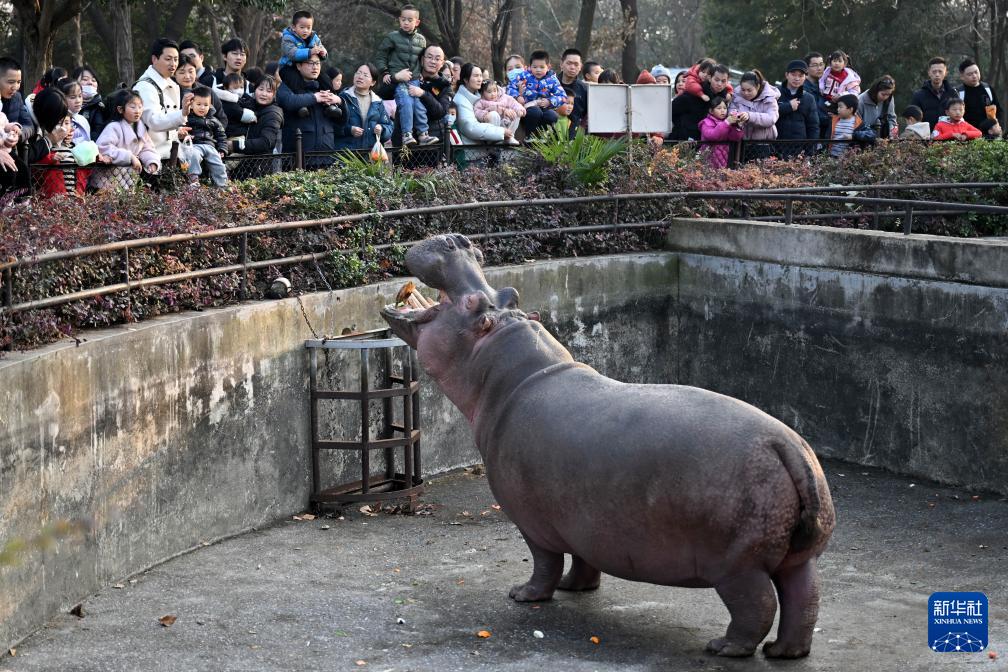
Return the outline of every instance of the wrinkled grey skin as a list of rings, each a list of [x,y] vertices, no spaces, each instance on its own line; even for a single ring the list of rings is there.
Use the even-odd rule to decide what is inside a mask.
[[[664,585],[715,588],[732,617],[726,635],[708,642],[707,650],[723,656],[750,656],[771,629],[779,599],[781,615],[776,641],[764,645],[765,656],[794,658],[808,655],[818,611],[819,587],[816,560],[826,546],[835,524],[833,504],[821,467],[808,444],[784,424],[740,400],[688,386],[626,384],[605,377],[579,362],[537,321],[517,309],[497,307],[481,271],[474,278],[470,248],[456,246],[461,258],[446,260],[444,249],[430,256],[423,249],[407,259],[409,269],[452,297],[425,311],[402,312],[387,307],[382,313],[395,333],[416,349],[422,366],[471,423],[493,494],[526,539],[535,563],[530,581],[511,589],[510,596],[517,601],[549,600],[555,590],[592,590],[599,586],[601,573]],[[565,553],[573,556],[571,571],[562,576]],[[451,275],[460,267],[468,276]]]
[[[467,237],[459,234],[445,234],[432,237],[410,248],[406,256],[406,264],[412,274],[429,287],[444,291],[452,301],[457,301],[466,294],[476,291],[483,291],[498,308],[516,308],[518,304],[518,292],[513,288],[504,288],[498,292],[489,286],[482,272],[483,254]]]

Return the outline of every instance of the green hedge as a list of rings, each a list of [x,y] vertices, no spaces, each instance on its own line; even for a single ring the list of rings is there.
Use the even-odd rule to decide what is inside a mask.
[[[352,161],[326,171],[285,173],[234,184],[226,190],[188,189],[171,195],[145,191],[32,201],[7,209],[0,218],[0,259],[28,258],[45,252],[113,241],[277,221],[287,221],[452,203],[474,203],[472,210],[388,221],[370,219],[354,224],[251,236],[248,250],[252,260],[282,257],[307,252],[329,252],[317,263],[282,269],[299,293],[352,286],[403,273],[401,246],[381,255],[373,253],[373,245],[405,242],[448,230],[469,233],[653,220],[681,216],[732,216],[739,205],[723,201],[635,201],[613,206],[555,207],[536,203],[543,198],[613,193],[753,189],[849,184],[1008,181],[1008,144],[979,142],[967,143],[901,143],[849,154],[840,160],[817,156],[814,160],[770,161],[733,170],[713,170],[688,146],[653,153],[638,145],[618,155],[608,163],[608,178],[589,186],[582,184],[582,174],[598,175],[568,161],[555,165],[532,153],[495,168],[445,169],[421,172],[381,170]],[[28,348],[77,334],[81,329],[141,320],[161,314],[238,302],[240,279],[233,274],[83,301],[51,309],[0,316],[0,349]],[[664,240],[659,229],[517,237],[482,244],[488,264],[653,249]],[[120,281],[120,256],[112,254],[19,269],[15,280],[15,303]],[[130,252],[132,278],[237,263],[238,240],[214,239]],[[915,232],[963,236],[998,235],[1008,230],[1003,217],[960,216],[916,219]],[[965,188],[941,193],[943,200],[1008,204],[1008,193],[980,193]],[[262,298],[279,269],[268,269],[250,274],[250,298]],[[853,211],[834,225],[870,228],[872,217]],[[782,215],[783,203],[751,204],[748,215]],[[490,210],[477,207],[480,200],[522,200],[522,207]],[[838,211],[838,204],[795,204],[795,214]],[[908,188],[890,196],[933,200],[936,195]],[[896,231],[899,221],[882,220],[883,227]],[[340,250],[363,250],[364,256],[338,254]]]

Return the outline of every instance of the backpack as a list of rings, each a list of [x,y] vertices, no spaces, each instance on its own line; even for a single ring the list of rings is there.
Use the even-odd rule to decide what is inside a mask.
[[[131,90],[138,93],[136,90],[137,85],[142,82],[146,82],[152,85],[157,92],[162,114],[167,112],[165,104],[163,91],[153,79],[148,76],[143,76],[132,85]]]

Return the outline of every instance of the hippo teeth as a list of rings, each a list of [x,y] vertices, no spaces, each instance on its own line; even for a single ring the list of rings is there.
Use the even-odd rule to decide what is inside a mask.
[[[420,293],[412,281],[407,281],[399,291],[396,296],[393,308],[402,312],[422,312],[432,307],[437,304]]]

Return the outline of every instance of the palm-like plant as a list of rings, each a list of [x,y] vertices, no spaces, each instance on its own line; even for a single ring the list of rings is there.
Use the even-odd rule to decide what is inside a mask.
[[[627,141],[623,138],[608,140],[585,133],[584,129],[579,128],[573,138],[569,138],[565,130],[555,125],[542,130],[529,140],[528,146],[524,151],[533,157],[552,165],[568,169],[575,180],[584,186],[592,186],[606,181],[609,176],[609,162],[626,149]]]

